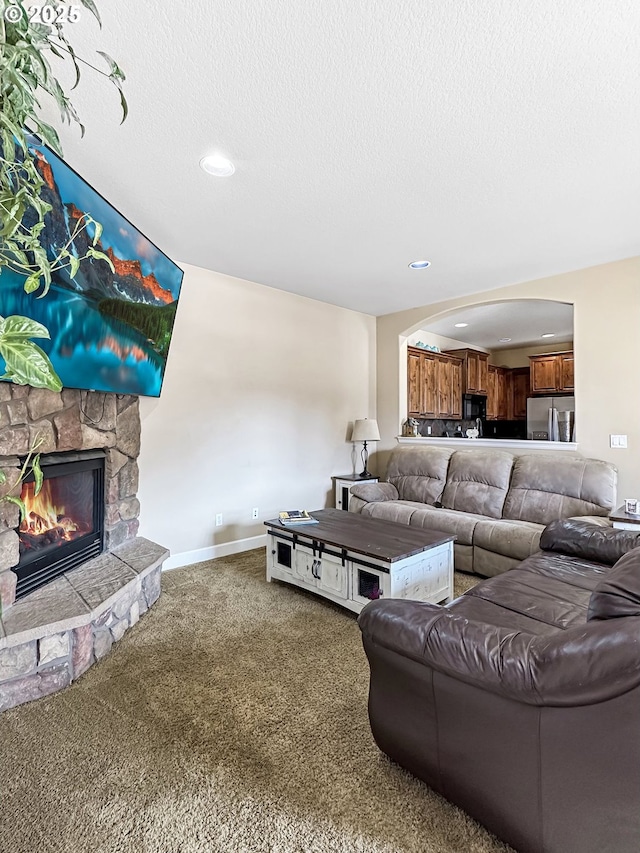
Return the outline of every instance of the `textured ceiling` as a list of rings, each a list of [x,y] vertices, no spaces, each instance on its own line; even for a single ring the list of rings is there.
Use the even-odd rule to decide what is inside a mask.
[[[640,4],[635,0],[540,0],[522,4],[507,0],[355,0],[184,0],[180,3],[99,3],[104,25],[100,32],[86,11],[68,34],[85,59],[98,47],[113,55],[126,71],[130,118],[120,127],[117,96],[99,76],[87,72],[73,100],[88,130],[83,141],[73,127],[62,134],[66,159],[153,241],[175,259],[375,315],[640,254]],[[209,178],[197,166],[202,155],[219,151],[236,162],[236,175],[226,179]],[[427,271],[411,271],[406,264],[425,257],[433,263]]]
[[[573,341],[573,305],[556,301],[528,299],[499,302],[465,307],[423,326],[423,330],[461,341],[465,343],[494,351],[525,346],[548,345],[554,346]],[[468,323],[465,328],[456,328],[456,323]],[[543,338],[542,334],[553,334],[553,338]],[[500,342],[500,338],[509,337],[509,341]]]

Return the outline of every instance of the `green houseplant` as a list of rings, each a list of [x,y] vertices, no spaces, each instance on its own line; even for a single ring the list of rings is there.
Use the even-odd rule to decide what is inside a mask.
[[[35,298],[45,298],[51,283],[52,272],[67,266],[72,279],[83,259],[90,257],[103,260],[112,267],[110,259],[94,248],[102,233],[102,226],[87,214],[79,219],[68,243],[51,256],[39,240],[50,208],[40,195],[44,182],[36,167],[35,157],[28,145],[28,134],[35,133],[61,157],[62,151],[57,131],[40,117],[40,98],[44,94],[53,98],[59,109],[62,121],[78,123],[82,134],[84,129],[67,93],[51,70],[50,57],[72,64],[75,74],[74,89],[80,81],[82,66],[90,68],[107,78],[119,91],[123,122],[127,115],[127,104],[122,89],[125,74],[105,52],[98,51],[108,70],[100,70],[79,56],[66,34],[65,25],[73,25],[80,12],[80,6],[45,0],[39,11],[16,0],[0,0],[0,300],[3,270],[10,270],[24,276],[24,290]],[[0,318],[0,354],[6,363],[3,378],[15,383],[59,391],[62,385],[47,355],[32,339],[50,338],[44,325],[28,317],[14,315]],[[37,449],[42,441],[35,439],[13,482],[7,485],[7,476],[0,470],[0,485],[6,493],[0,500],[15,503],[24,519],[25,507],[19,491],[26,475],[33,472],[35,494],[39,493],[43,480]],[[84,255],[78,256],[73,249],[74,238],[89,225],[93,225],[93,237]],[[101,24],[99,13],[93,0],[77,0],[80,4]]]
[[[107,78],[119,90],[123,122],[127,115],[127,103],[122,90],[124,75],[115,61],[102,51],[98,52],[108,67],[104,72],[80,57],[67,36],[66,26],[72,26],[80,10],[80,6],[62,5],[52,0],[46,0],[38,13],[16,0],[0,0],[0,288],[3,268],[24,276],[24,290],[42,299],[50,288],[52,272],[67,266],[70,277],[74,277],[82,260],[89,257],[103,260],[111,266],[110,258],[95,248],[103,229],[88,213],[78,220],[70,240],[52,258],[40,241],[46,215],[51,208],[40,195],[44,182],[37,169],[35,156],[29,148],[28,134],[34,132],[61,157],[62,151],[57,131],[40,117],[40,97],[45,94],[53,98],[59,109],[62,121],[78,123],[82,134],[84,129],[68,95],[52,71],[50,57],[71,63],[75,73],[74,89],[80,81],[82,65],[90,68]],[[49,337],[49,332],[42,324],[23,316],[0,317],[0,354],[5,362],[4,380],[60,391],[61,382],[46,354],[32,339]],[[93,237],[84,255],[78,256],[73,249],[74,238],[89,225],[93,225]],[[77,0],[81,5],[101,23],[95,0]]]

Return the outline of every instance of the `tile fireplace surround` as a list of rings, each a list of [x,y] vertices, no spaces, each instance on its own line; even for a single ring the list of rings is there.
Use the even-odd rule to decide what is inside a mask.
[[[105,450],[105,551],[15,602],[16,575],[11,569],[19,562],[19,509],[11,503],[0,502],[0,599],[3,605],[0,620],[0,711],[63,689],[104,655],[159,597],[161,565],[170,553],[161,546],[137,536],[139,508],[137,459],[141,448],[138,397],[65,389],[59,393],[1,382],[0,387],[0,466],[7,478],[7,486],[0,486],[0,497],[16,479],[20,461],[37,435],[44,439],[39,451],[45,454],[67,451]]]

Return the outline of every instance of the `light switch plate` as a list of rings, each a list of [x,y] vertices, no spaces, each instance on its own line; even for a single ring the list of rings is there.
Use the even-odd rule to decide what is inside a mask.
[[[610,448],[627,448],[627,435],[620,435],[610,434]]]

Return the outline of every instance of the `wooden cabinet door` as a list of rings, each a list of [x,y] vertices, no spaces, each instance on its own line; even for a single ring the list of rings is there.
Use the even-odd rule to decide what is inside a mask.
[[[543,356],[530,356],[531,382],[531,392],[535,394],[540,393],[545,394],[558,392],[558,361],[556,355]]]
[[[569,391],[574,391],[574,359],[573,352],[569,353],[564,353],[558,356],[559,362],[559,390],[564,392]]]
[[[487,420],[495,420],[497,417],[498,404],[497,406],[497,369],[492,365],[488,365],[487,374],[487,403],[486,412]]]
[[[408,417],[419,417],[423,410],[423,382],[422,353],[408,349],[407,376],[408,390]]]
[[[450,414],[452,418],[462,418],[462,364],[461,360],[456,359],[451,361],[451,409]]]
[[[422,416],[429,418],[437,418],[439,405],[438,396],[438,363],[435,357],[430,354],[423,354],[423,387],[424,391]]]
[[[452,370],[452,362],[447,359],[438,359],[438,418],[446,418],[450,417],[451,407]]]
[[[496,371],[497,399],[497,420],[506,420],[508,416],[507,375],[508,371],[498,367]]]
[[[479,360],[476,354],[470,352],[467,354],[466,361],[466,393],[477,393],[479,386]]]
[[[484,393],[488,393],[488,356],[484,354],[478,354],[478,375],[477,392],[482,394]]]
[[[530,372],[529,368],[517,368],[511,371],[511,380],[513,388],[513,405],[511,418],[517,420],[526,420],[527,414],[527,399],[530,393]]]

